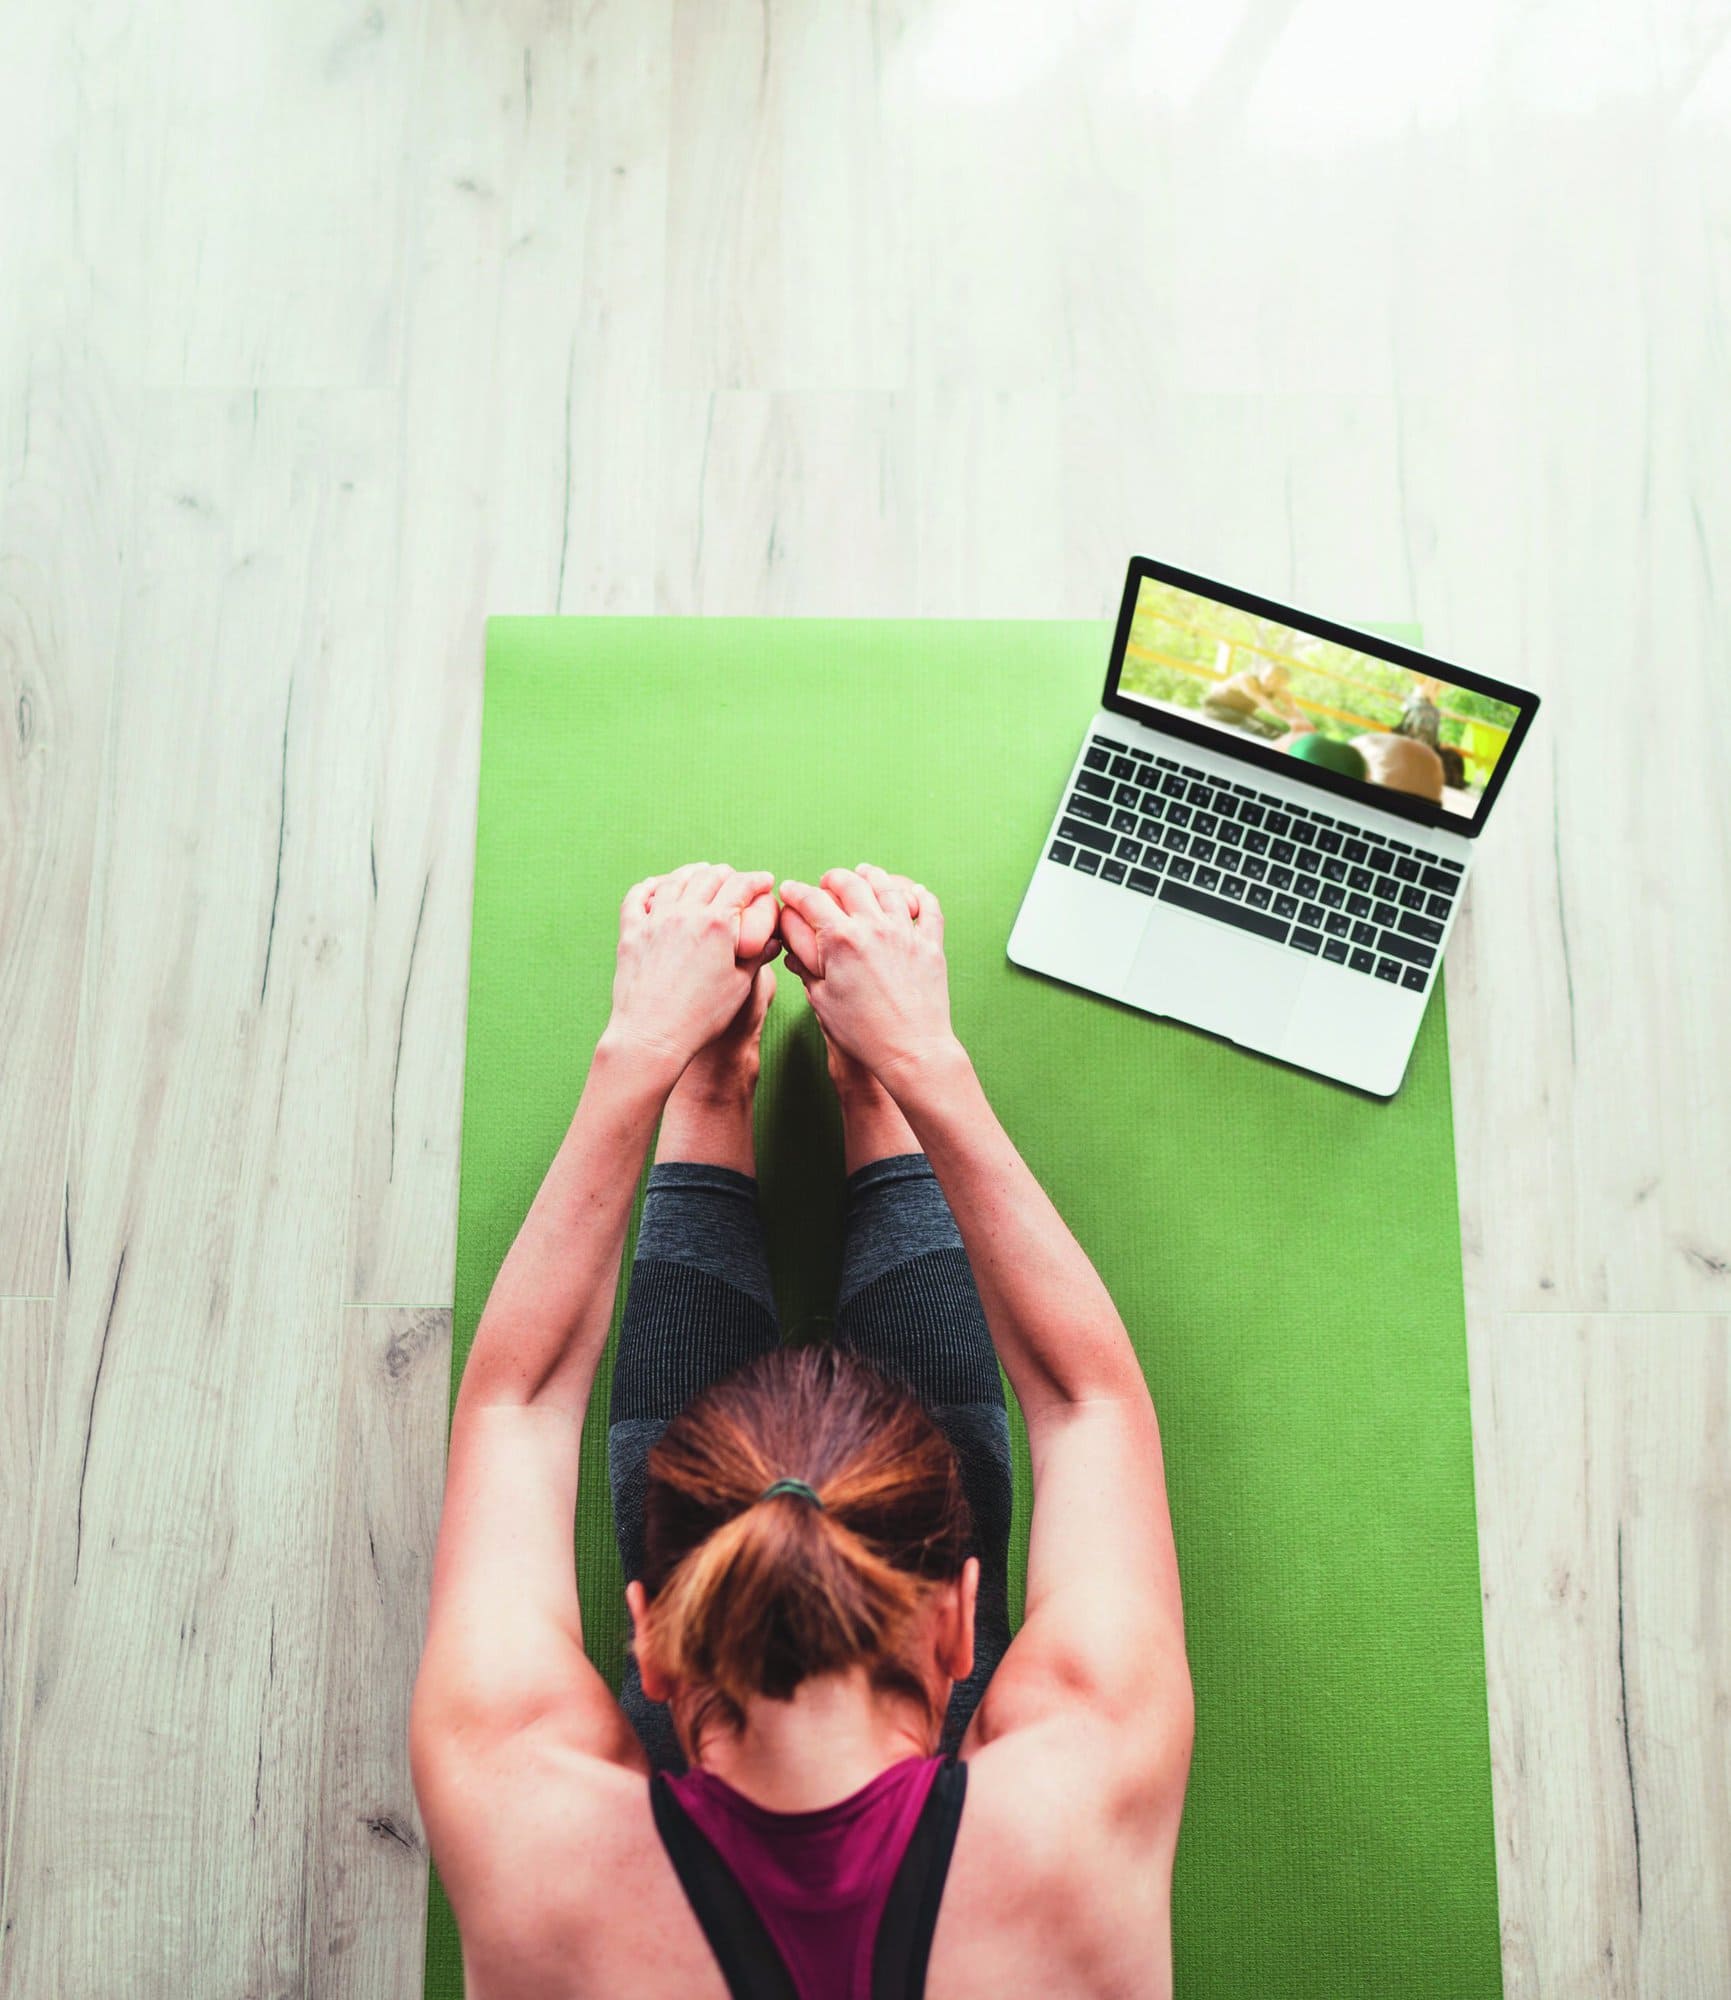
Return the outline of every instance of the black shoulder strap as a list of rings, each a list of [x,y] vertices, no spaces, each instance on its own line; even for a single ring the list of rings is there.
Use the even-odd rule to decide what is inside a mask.
[[[966,1792],[967,1766],[952,1756],[939,1769],[890,1889],[878,1935],[873,1963],[872,2000],[922,2000],[931,1945]]]
[[[793,1979],[749,1898],[716,1849],[685,1811],[671,1787],[658,1776],[650,1779],[651,1806],[656,1827],[696,1918],[712,1948],[733,2000],[799,2000]]]

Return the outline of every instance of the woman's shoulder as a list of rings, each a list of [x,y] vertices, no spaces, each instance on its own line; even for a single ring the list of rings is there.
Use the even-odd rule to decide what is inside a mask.
[[[503,1992],[524,2000],[598,1991],[630,1991],[651,2000],[664,1993],[686,2000],[725,2000],[726,1990],[659,1841],[645,1772],[588,1755],[549,1734],[525,1737],[509,1754],[512,1767],[476,1799],[475,1823],[457,1858],[434,1853],[460,1925],[472,2000]]]
[[[1175,1803],[1159,1790],[1138,1797],[1113,1779],[1107,1746],[1078,1731],[1031,1729],[1000,1738],[969,1755],[966,1800],[933,1947],[932,2000],[1003,1990],[1029,1990],[1030,1973],[1039,1971],[1038,1987],[1072,1993],[1169,1991],[1170,1881],[1182,1784]]]

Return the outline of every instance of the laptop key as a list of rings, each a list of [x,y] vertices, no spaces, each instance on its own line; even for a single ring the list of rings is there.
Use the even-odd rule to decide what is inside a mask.
[[[1288,866],[1274,865],[1269,868],[1267,878],[1273,888],[1280,889],[1288,889],[1293,886],[1294,878],[1293,872]]]
[[[1098,873],[1100,866],[1100,855],[1087,849],[1078,850],[1075,863],[1078,870],[1087,874],[1094,875]]]
[[[1353,970],[1364,973],[1374,973],[1376,962],[1374,954],[1363,948],[1352,950],[1348,963]]]
[[[1433,919],[1410,912],[1404,912],[1399,919],[1399,932],[1432,944],[1440,943],[1443,932],[1443,925]]]
[[[1350,931],[1350,921],[1342,911],[1330,910],[1325,913],[1323,928],[1330,937],[1345,939]]]
[[[1344,837],[1339,830],[1333,827],[1320,828],[1315,837],[1315,844],[1323,855],[1339,855],[1342,849]]]
[[[1133,865],[1138,864],[1142,861],[1143,849],[1141,843],[1130,838],[1121,838],[1117,845],[1117,857]]]
[[[1403,908],[1413,911],[1422,911],[1426,901],[1426,892],[1415,884],[1409,884],[1401,889],[1398,900]]]
[[[1170,798],[1182,800],[1187,790],[1187,782],[1178,771],[1172,770],[1161,780],[1161,791]]]
[[[1240,872],[1248,879],[1259,882],[1263,881],[1267,874],[1267,862],[1257,855],[1246,855],[1240,863]]]
[[[1312,900],[1317,896],[1320,885],[1319,878],[1314,873],[1300,872],[1294,878],[1294,889],[1303,899]]]
[[[1114,739],[1103,736],[1097,736],[1093,739],[1096,744],[1101,745],[1110,751],[1122,754],[1126,753],[1128,746]]]
[[[1217,891],[1221,886],[1222,879],[1219,869],[1203,865],[1196,868],[1193,880],[1199,889],[1212,892]]]
[[[1300,921],[1308,926],[1320,929],[1324,921],[1326,913],[1323,907],[1314,901],[1305,901],[1301,904]]]
[[[1161,827],[1157,817],[1145,816],[1138,822],[1137,837],[1145,843],[1157,842],[1161,833]]]
[[[1187,856],[1174,856],[1169,862],[1167,872],[1168,879],[1188,883],[1194,871],[1194,863]]]
[[[1096,799],[1077,793],[1067,801],[1067,811],[1075,817],[1097,824],[1106,824],[1111,816],[1110,807]]]
[[[1111,781],[1094,770],[1085,770],[1077,772],[1075,779],[1075,786],[1077,790],[1095,797],[1109,798],[1114,790]]]
[[[1286,924],[1249,907],[1175,883],[1169,878],[1161,890],[1161,899],[1181,908],[1231,924],[1279,943],[1286,942],[1288,928]]]
[[[1138,776],[1139,766],[1126,754],[1121,754],[1111,759],[1110,774],[1116,780],[1132,780]]]
[[[1245,834],[1244,843],[1246,851],[1259,855],[1267,854],[1271,845],[1270,836],[1263,830],[1251,830]]]
[[[1399,856],[1394,862],[1393,873],[1402,881],[1412,883],[1418,880],[1420,869],[1419,861],[1410,852]]]
[[[1189,827],[1192,817],[1192,810],[1189,806],[1175,802],[1168,805],[1165,816],[1168,824],[1180,827]]]
[[[1265,883],[1252,882],[1247,889],[1246,901],[1249,906],[1259,910],[1269,910],[1272,902],[1272,893]]]
[[[1201,835],[1212,837],[1217,833],[1219,825],[1218,817],[1209,809],[1197,809],[1192,822],[1194,830]]]
[[[1272,842],[1270,851],[1274,860],[1284,864],[1291,864],[1296,859],[1296,849],[1293,842],[1287,839],[1275,838]]]
[[[1347,875],[1347,864],[1338,856],[1328,856],[1322,863],[1320,873],[1324,880],[1333,883],[1344,883]]]
[[[1294,947],[1304,952],[1314,955],[1320,951],[1323,941],[1320,933],[1315,930],[1300,927],[1293,930],[1290,941]]]
[[[1214,861],[1216,857],[1215,843],[1211,840],[1197,836],[1193,830],[1191,839],[1190,852],[1193,858],[1199,862],[1205,863]]]
[[[1344,907],[1346,892],[1340,883],[1329,881],[1321,884],[1318,893],[1318,899],[1326,908],[1339,910]]]
[[[1186,795],[1188,803],[1199,808],[1206,809],[1212,802],[1212,788],[1206,783],[1197,779],[1189,784]]]
[[[1109,853],[1114,845],[1113,836],[1101,829],[1077,819],[1067,817],[1061,820],[1058,829],[1058,835],[1065,840],[1073,843],[1079,847],[1101,853]]]
[[[1354,945],[1369,946],[1376,944],[1378,936],[1375,927],[1367,922],[1360,921],[1353,924],[1350,934]]]
[[[1372,920],[1385,929],[1396,925],[1398,914],[1394,905],[1385,901],[1379,900],[1374,903],[1371,913]]]
[[[1138,814],[1121,807],[1112,813],[1110,824],[1113,830],[1120,834],[1134,834],[1139,824]]]
[[[1218,829],[1218,840],[1221,845],[1230,847],[1236,850],[1241,848],[1246,836],[1245,831],[1240,825],[1233,821],[1222,820]]]
[[[1103,862],[1100,871],[1101,878],[1110,882],[1119,883],[1123,882],[1127,874],[1127,863],[1117,859],[1108,859]]]
[[[1289,832],[1292,822],[1288,812],[1281,810],[1277,810],[1268,814],[1264,822],[1265,827],[1271,836],[1283,836]]]
[[[1221,882],[1221,893],[1235,901],[1242,901],[1246,899],[1249,885],[1240,877],[1235,875],[1226,875]]]
[[[1378,959],[1376,967],[1376,976],[1380,979],[1391,982],[1397,982],[1403,969],[1396,961],[1386,958]]]
[[[1169,827],[1163,832],[1163,844],[1169,852],[1177,854],[1187,854],[1189,847],[1189,835],[1180,829]]]
[[[1236,819],[1239,802],[1231,791],[1217,790],[1214,795],[1214,799],[1211,810],[1224,820]]]
[[[1362,863],[1367,857],[1369,850],[1369,843],[1363,838],[1354,836],[1346,839],[1343,850],[1346,860],[1350,863]]]
[[[1103,772],[1109,768],[1110,754],[1099,741],[1092,741],[1084,753],[1084,764],[1090,771]]]
[[[1159,879],[1157,875],[1145,869],[1131,869],[1128,878],[1128,886],[1138,893],[1151,896],[1157,892]]]
[[[1396,856],[1389,848],[1378,846],[1373,848],[1369,865],[1378,873],[1387,874],[1393,872]]]
[[[1273,898],[1272,906],[1274,914],[1288,920],[1295,920],[1299,914],[1300,906],[1297,898],[1288,893],[1276,893]]]
[[[1347,880],[1353,889],[1365,892],[1372,890],[1375,885],[1375,877],[1369,869],[1361,864],[1349,867]]]
[[[1426,907],[1427,914],[1439,919],[1446,919],[1452,906],[1451,899],[1445,896],[1433,894],[1429,897]]]
[[[1349,914],[1356,918],[1367,918],[1370,914],[1372,906],[1370,897],[1353,891],[1347,895],[1345,906]]]
[[[1129,783],[1119,783],[1113,794],[1114,800],[1118,805],[1140,810],[1142,801],[1142,793],[1140,787]]]
[[[1323,948],[1323,957],[1331,962],[1345,964],[1348,948],[1344,940],[1331,937],[1325,940]]]
[[[1426,969],[1436,961],[1437,952],[1433,945],[1393,931],[1384,931],[1378,940],[1380,949],[1384,954]]]
[[[1246,798],[1239,808],[1239,819],[1246,827],[1261,828],[1265,817],[1265,809],[1253,799]]]
[[[1062,865],[1068,865],[1074,860],[1075,850],[1073,845],[1059,841],[1054,841],[1047,858]]]
[[[1410,990],[1422,991],[1427,983],[1428,973],[1422,968],[1408,965],[1402,975],[1402,985]]]
[[[1418,878],[1422,886],[1428,890],[1454,891],[1459,885],[1459,873],[1446,873],[1442,867],[1432,865],[1423,867]]]

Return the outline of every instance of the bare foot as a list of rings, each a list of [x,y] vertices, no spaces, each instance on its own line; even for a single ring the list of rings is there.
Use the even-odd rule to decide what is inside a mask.
[[[825,1039],[827,1067],[841,1110],[844,1130],[845,1170],[849,1175],[873,1161],[921,1151],[919,1143],[896,1104],[871,1071]]]
[[[776,988],[776,975],[767,965],[760,970],[744,1004],[728,1027],[692,1059],[669,1097],[662,1118],[654,1159],[722,1165],[751,1176],[755,1173],[753,1118],[755,1093],[761,1067],[761,1038],[765,1018]]]

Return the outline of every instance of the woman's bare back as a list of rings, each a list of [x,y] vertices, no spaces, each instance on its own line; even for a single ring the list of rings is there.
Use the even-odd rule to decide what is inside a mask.
[[[971,1756],[967,1797],[940,1908],[926,1983],[927,2000],[1011,2000],[1019,1995],[1167,1996],[1170,1992],[1170,1877],[1184,1777],[1182,1763],[1163,1785],[1157,1773],[1142,1799],[1130,1798],[1087,1754],[1065,1758],[1065,1745],[1010,1737]],[[509,1769],[475,1775],[476,1797],[511,1800],[509,1815],[477,1824],[466,1842],[468,1882],[457,1893],[470,2000],[575,2000],[578,1995],[628,1992],[642,2000],[728,2000],[728,1988],[656,1831],[642,1774],[593,1757],[550,1734],[538,1743],[520,1737],[501,1753]]]

